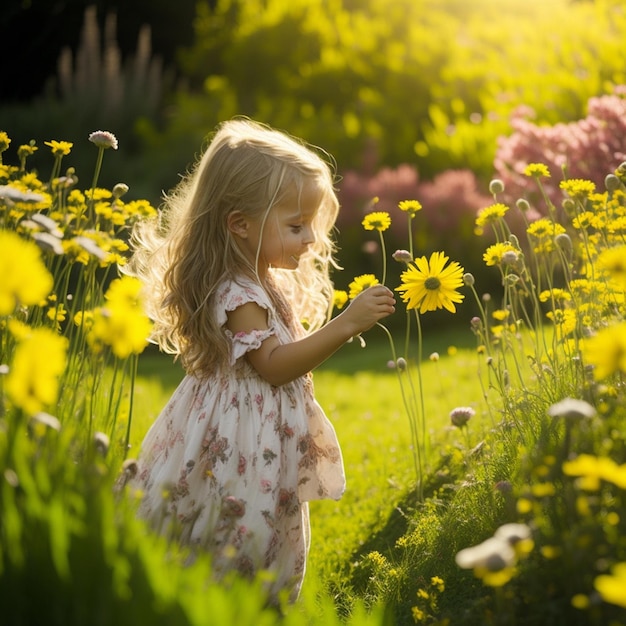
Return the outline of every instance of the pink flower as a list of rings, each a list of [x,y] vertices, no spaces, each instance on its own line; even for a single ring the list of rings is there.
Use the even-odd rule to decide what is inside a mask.
[[[450,412],[450,419],[452,424],[456,427],[461,428],[467,425],[468,421],[475,415],[474,409],[470,407],[457,407]]]
[[[112,148],[117,151],[118,147],[118,142],[116,137],[111,132],[105,131],[94,131],[89,136],[89,140],[97,146],[97,147],[105,149]]]

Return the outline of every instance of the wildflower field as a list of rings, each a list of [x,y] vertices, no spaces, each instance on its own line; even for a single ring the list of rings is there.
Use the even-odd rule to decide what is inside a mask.
[[[140,284],[123,274],[129,227],[157,211],[147,200],[126,200],[129,190],[122,182],[107,190],[97,186],[102,168],[118,148],[115,135],[98,130],[84,139],[93,143],[93,175],[82,179],[66,161],[73,144],[62,141],[12,146],[9,134],[0,131],[0,610],[3,624],[339,624],[626,624],[626,467],[624,381],[626,368],[626,154],[600,185],[538,158],[519,165],[515,181],[517,198],[508,197],[508,180],[492,179],[489,200],[474,217],[475,235],[483,249],[481,262],[497,277],[498,291],[485,292],[463,258],[463,245],[422,255],[414,241],[426,213],[419,198],[406,198],[391,207],[372,197],[357,226],[376,244],[377,257],[364,274],[335,276],[337,309],[370,285],[383,282],[397,291],[397,316],[347,345],[315,374],[316,393],[338,430],[346,461],[348,490],[341,502],[312,502],[313,540],[309,571],[300,602],[279,612],[266,606],[261,580],[212,583],[207,559],[184,567],[185,553],[152,534],[134,516],[134,496],[124,485],[136,468],[133,457],[146,430],[182,375],[177,365],[147,347],[151,324],[143,312]],[[29,169],[28,160],[38,150],[49,150],[49,174]],[[452,317],[467,314],[452,331],[437,332],[432,317]],[[390,249],[389,237],[399,223],[406,247]]]

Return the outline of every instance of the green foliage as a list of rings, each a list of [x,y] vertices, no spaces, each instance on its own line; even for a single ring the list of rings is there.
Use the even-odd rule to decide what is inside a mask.
[[[19,142],[41,141],[62,137],[79,145],[89,131],[105,126],[123,138],[118,159],[104,177],[110,186],[122,179],[133,180],[133,192],[156,203],[162,191],[173,187],[216,124],[235,115],[249,115],[326,148],[343,170],[358,169],[369,175],[378,167],[415,163],[423,180],[449,169],[472,169],[484,182],[492,175],[498,137],[510,133],[509,116],[519,106],[533,107],[538,125],[582,119],[589,97],[605,94],[626,81],[626,70],[621,49],[626,28],[625,8],[617,0],[585,1],[555,0],[547,5],[519,0],[462,3],[425,0],[337,0],[322,3],[305,0],[221,0],[198,2],[194,41],[177,55],[184,80],[174,84],[172,73],[152,55],[146,29],[140,31],[136,54],[122,59],[111,27],[102,48],[93,12],[88,14],[84,37],[73,64],[64,52],[51,91],[29,103],[0,105],[4,129]],[[90,158],[78,149],[76,164]]]
[[[181,66],[196,90],[177,97],[181,112],[193,107],[195,116],[175,115],[160,140],[161,147],[182,135],[198,146],[204,133],[221,120],[241,113],[269,123],[326,148],[344,168],[359,167],[367,147],[375,143],[378,161],[386,165],[416,162],[426,178],[449,168],[470,168],[485,179],[491,175],[497,136],[509,132],[508,117],[521,104],[535,108],[538,124],[582,118],[587,100],[624,81],[626,69],[620,52],[626,27],[626,15],[620,3],[555,1],[546,6],[521,0],[496,3],[490,1],[466,3],[448,2],[367,0],[312,3],[307,0],[219,0],[214,6],[199,2],[194,45],[181,52]]]
[[[542,188],[542,178],[550,175],[543,164],[532,164],[525,173],[529,186],[538,185],[548,216],[526,224],[527,241],[523,245],[508,229],[505,204],[494,204],[478,216],[477,224],[492,229],[496,240],[484,258],[502,275],[502,301],[480,301],[472,279],[467,282],[481,311],[471,324],[477,339],[479,359],[478,373],[494,426],[472,445],[473,422],[461,426],[467,445],[442,449],[442,468],[431,472],[432,485],[423,503],[417,488],[399,506],[410,511],[400,535],[392,515],[387,528],[366,545],[343,593],[394,606],[394,624],[442,624],[462,619],[468,623],[505,624],[560,624],[619,623],[624,606],[626,451],[624,435],[624,365],[622,357],[626,333],[623,260],[626,250],[619,227],[626,207],[625,163],[607,176],[605,192],[599,193],[592,182],[578,179],[561,181],[560,188],[568,197],[561,215]],[[515,540],[512,547],[496,537],[500,528],[509,523],[520,525],[533,539]],[[458,557],[469,547],[484,555],[469,563]]]
[[[63,626],[152,624],[157,625],[182,625],[236,624],[259,626],[281,623],[277,609],[268,608],[261,585],[233,578],[225,583],[212,583],[210,565],[206,559],[200,558],[191,565],[185,565],[185,556],[146,529],[134,516],[134,504],[116,493],[114,467],[96,447],[86,450],[77,446],[78,435],[70,427],[57,431],[45,427],[27,428],[25,421],[20,423],[3,421],[0,431],[0,466],[4,472],[0,488],[0,597],[3,625],[18,626],[46,624]],[[320,619],[322,624],[339,624],[330,598],[316,600],[317,592],[312,588],[306,605],[287,613],[283,623],[296,626]],[[380,624],[380,614],[357,611],[353,624]]]

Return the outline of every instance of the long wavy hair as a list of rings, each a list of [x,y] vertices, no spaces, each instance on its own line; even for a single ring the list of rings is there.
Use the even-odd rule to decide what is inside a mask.
[[[181,181],[166,197],[157,218],[137,223],[131,237],[133,256],[124,271],[142,279],[148,314],[154,322],[152,340],[165,352],[177,355],[188,373],[201,377],[210,375],[218,365],[227,364],[230,357],[228,343],[212,312],[212,297],[222,281],[243,276],[259,281],[257,270],[240,251],[227,225],[227,215],[236,210],[254,219],[265,220],[274,206],[295,188],[299,197],[306,182],[314,182],[322,191],[322,201],[312,223],[315,241],[300,259],[296,270],[271,269],[270,287],[261,285],[275,302],[288,302],[296,320],[305,321],[309,332],[318,328],[329,318],[333,292],[329,269],[337,266],[334,260],[335,245],[331,236],[339,209],[334,187],[334,169],[327,155],[313,147],[269,127],[246,119],[226,121],[218,127],[205,152]]]

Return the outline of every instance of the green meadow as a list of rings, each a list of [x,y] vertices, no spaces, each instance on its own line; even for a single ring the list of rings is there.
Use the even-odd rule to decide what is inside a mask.
[[[122,55],[116,41],[115,22],[88,6],[75,65],[64,55],[46,93],[28,103],[0,102],[0,454],[0,623],[4,626],[411,626],[626,626],[626,67],[623,55],[626,13],[622,0],[436,0],[289,0],[221,0],[194,3],[193,41],[180,41],[175,68],[165,67],[151,51],[145,29],[135,56]],[[369,283],[398,288],[396,315],[344,346],[314,373],[315,394],[337,431],[345,462],[347,489],[342,499],[311,502],[312,543],[302,595],[296,603],[268,607],[264,571],[252,581],[233,575],[216,583],[208,555],[193,561],[180,545],[150,531],[135,515],[140,494],[130,488],[142,439],[184,375],[180,365],[148,343],[152,323],[145,314],[140,282],[122,272],[129,255],[128,234],[137,221],[156,217],[160,190],[172,188],[216,123],[243,114],[322,146],[337,160],[339,197],[337,290],[332,314]],[[166,12],[180,7],[158,1]]]

